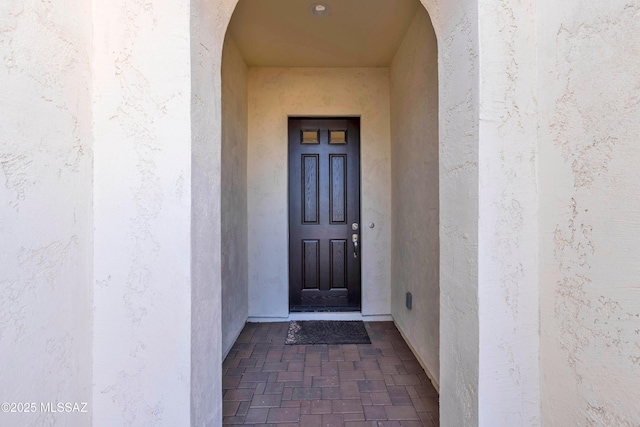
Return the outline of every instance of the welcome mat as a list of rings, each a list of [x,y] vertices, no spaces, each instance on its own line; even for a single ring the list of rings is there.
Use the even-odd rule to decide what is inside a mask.
[[[337,344],[371,344],[370,340],[363,322],[361,321],[290,321],[285,345]]]

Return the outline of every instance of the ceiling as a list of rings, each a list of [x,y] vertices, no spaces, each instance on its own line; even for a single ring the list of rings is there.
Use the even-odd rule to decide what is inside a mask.
[[[248,66],[275,67],[380,67],[389,65],[420,4],[418,0],[327,0],[321,2],[330,7],[326,16],[316,16],[311,11],[311,6],[321,0],[240,0],[229,25],[229,32],[235,41]]]

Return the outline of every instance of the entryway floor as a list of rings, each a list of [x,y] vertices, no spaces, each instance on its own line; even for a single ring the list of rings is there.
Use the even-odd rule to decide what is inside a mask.
[[[248,323],[245,327],[223,363],[223,416],[225,425],[329,427],[334,426],[358,427],[363,426],[439,426],[438,395],[418,362],[392,322],[365,322],[372,344],[324,345],[284,345],[288,328],[288,322],[274,323]]]

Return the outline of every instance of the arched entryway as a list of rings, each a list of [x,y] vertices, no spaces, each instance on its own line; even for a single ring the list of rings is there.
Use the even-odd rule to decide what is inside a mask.
[[[439,363],[443,418],[469,420],[476,416],[476,389],[468,384],[477,384],[477,317],[468,302],[475,299],[477,290],[472,286],[459,287],[470,277],[477,276],[476,265],[473,261],[476,246],[472,240],[477,233],[477,224],[472,216],[460,215],[461,210],[467,213],[477,212],[477,199],[473,193],[477,176],[474,169],[476,152],[473,142],[477,135],[474,112],[476,64],[473,55],[466,54],[474,48],[474,27],[464,9],[427,4],[438,40],[439,103],[439,158],[435,172],[432,164],[430,177],[436,177],[435,193],[439,203],[427,207],[431,216],[423,219],[432,226],[436,224],[440,238],[436,253],[442,251],[439,261],[429,274],[439,276],[441,293],[440,300],[439,331],[441,335]],[[224,82],[219,80],[224,35],[235,1],[212,4],[204,1],[194,8],[193,36],[194,56],[214,77],[213,81],[195,67],[194,77],[195,119],[208,110],[224,130],[224,105],[220,103],[224,93]],[[421,323],[404,312],[404,292],[420,293],[420,283],[410,284],[415,278],[411,268],[418,272],[427,271],[420,258],[412,258],[412,248],[424,249],[419,239],[411,240],[412,233],[403,226],[422,218],[412,216],[408,208],[406,214],[397,214],[392,221],[397,230],[395,242],[389,241],[389,248],[395,249],[395,259],[389,254],[389,271],[407,272],[399,281],[405,286],[390,287],[389,302],[394,301],[396,314],[408,335],[422,334]],[[417,199],[410,197],[412,191],[402,192],[414,180],[425,179],[424,188],[434,188],[432,180],[420,175],[425,165],[411,164],[411,148],[398,144],[395,148],[395,165],[389,165],[389,176],[396,172],[394,203],[408,207]],[[220,161],[222,174],[230,164],[222,144],[222,159],[216,149],[224,139],[214,131],[195,142],[194,153],[201,150],[211,153],[214,161]],[[395,131],[390,129],[389,135],[400,137],[419,119],[407,111],[394,119]],[[231,191],[229,200],[240,205],[251,202],[234,198],[242,192]],[[203,274],[225,274],[225,257],[221,256],[221,270],[211,270]],[[215,338],[212,348],[228,346],[224,332],[220,341]],[[222,181],[221,190],[224,204],[226,179],[212,177],[215,183]],[[453,269],[449,268],[456,258],[471,260]],[[200,193],[194,192],[194,206],[207,199]],[[315,110],[305,113],[312,115],[341,114],[337,111],[328,113]],[[221,239],[225,239],[225,215],[222,211]],[[211,91],[217,95],[206,100],[203,94]],[[444,20],[448,32],[439,31]],[[216,19],[216,25],[202,18]],[[222,314],[226,312],[222,295]],[[236,315],[243,310],[228,310]],[[459,188],[465,188],[466,194],[460,194]],[[199,209],[194,209],[194,216],[199,216]],[[220,409],[212,406],[210,414]],[[218,356],[212,354],[209,363]],[[199,396],[193,396],[195,405]],[[201,126],[196,119],[194,126]],[[200,174],[194,169],[194,177]],[[213,46],[208,43],[217,40]]]
[[[221,70],[224,39],[236,0],[203,0],[144,3],[126,0],[117,4],[95,3],[92,21],[92,122],[95,145],[93,183],[94,261],[92,372],[94,421],[101,424],[120,413],[127,419],[163,420],[182,425],[189,414],[196,425],[217,423],[221,419],[222,297],[222,93]],[[536,11],[532,4],[424,1],[438,38],[438,148],[440,324],[440,375],[441,419],[444,425],[516,425],[520,419],[539,420],[538,237],[537,196]],[[518,409],[507,403],[517,398]]]

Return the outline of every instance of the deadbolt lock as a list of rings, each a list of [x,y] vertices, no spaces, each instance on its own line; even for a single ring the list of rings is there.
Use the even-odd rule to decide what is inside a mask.
[[[358,223],[352,223],[352,230],[356,231],[357,229],[358,231],[359,225]]]

